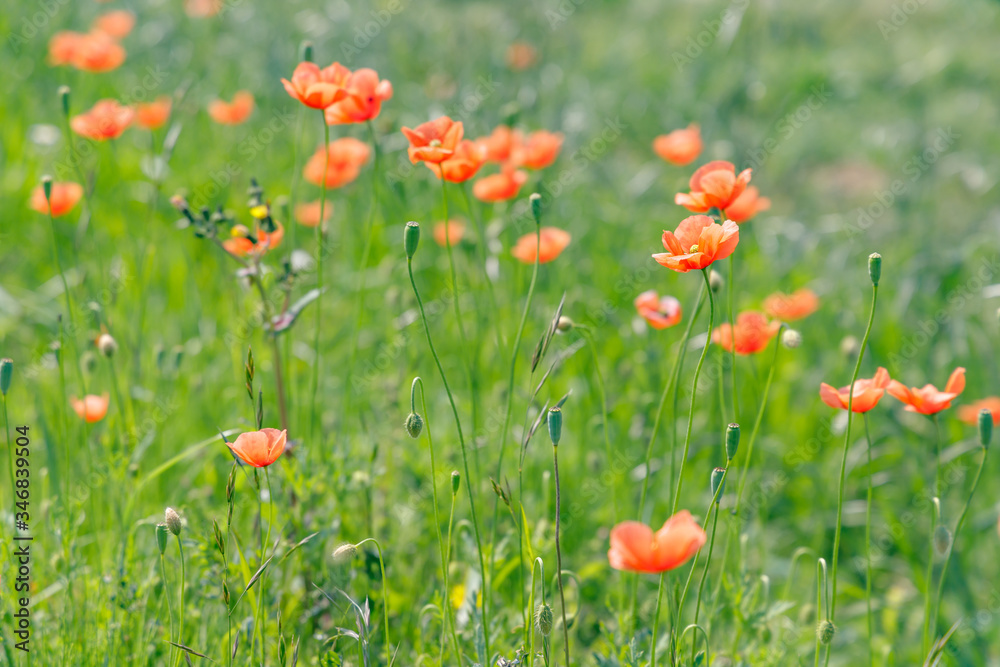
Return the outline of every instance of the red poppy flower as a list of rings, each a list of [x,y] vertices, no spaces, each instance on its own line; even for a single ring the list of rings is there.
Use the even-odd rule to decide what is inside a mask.
[[[170,96],[164,95],[149,103],[140,103],[136,105],[136,113],[135,120],[136,124],[151,130],[159,128],[168,120],[172,106],[172,101]]]
[[[304,168],[303,173],[305,180],[318,186],[324,182],[324,170],[326,166],[325,181],[327,188],[338,188],[355,180],[370,154],[370,149],[366,143],[351,137],[346,137],[329,142],[329,164],[327,168],[327,159],[325,150],[321,145],[310,158]]]
[[[478,143],[468,140],[463,140],[455,148],[454,152],[445,160],[439,163],[425,163],[439,179],[443,176],[446,181],[459,183],[465,181],[474,176],[485,161],[485,153],[482,147]]]
[[[410,142],[408,152],[411,162],[441,163],[451,156],[464,135],[464,128],[462,122],[456,122],[445,115],[432,121],[427,122],[414,129],[404,127],[400,129]]]
[[[136,21],[135,15],[126,10],[114,10],[102,14],[96,18],[92,24],[92,30],[102,33],[114,39],[120,39],[126,37],[132,30]]]
[[[890,382],[890,376],[885,368],[879,367],[872,379],[858,379],[854,384],[853,393],[847,385],[837,389],[825,383],[820,384],[820,396],[824,403],[833,408],[847,410],[850,401],[852,411],[856,413],[866,413],[872,409],[878,404]]]
[[[515,71],[522,71],[527,69],[534,65],[538,59],[538,53],[534,46],[526,42],[521,41],[510,44],[506,53],[506,60],[509,67]]]
[[[493,202],[508,200],[517,196],[521,188],[527,180],[528,175],[525,171],[506,166],[500,173],[489,175],[478,180],[473,187],[473,195],[482,201]]]
[[[80,36],[73,46],[70,63],[79,70],[95,73],[107,72],[118,68],[126,60],[126,51],[114,39],[102,33],[96,32]]]
[[[520,261],[526,264],[534,264],[537,254],[539,263],[546,263],[555,260],[570,242],[571,238],[569,233],[561,229],[553,227],[542,227],[538,235],[531,233],[523,235],[512,250],[512,255]]]
[[[433,229],[433,235],[434,239],[440,246],[444,247],[447,245],[455,246],[461,241],[464,236],[465,230],[465,225],[464,221],[452,219],[448,221],[447,230],[444,222],[438,222]]]
[[[226,102],[222,100],[215,100],[208,105],[208,112],[211,118],[217,123],[225,125],[238,125],[246,121],[254,110],[255,104],[254,96],[249,91],[241,90],[234,95],[231,102]]]
[[[725,209],[725,213],[728,218],[738,223],[742,223],[754,217],[758,213],[768,210],[771,205],[770,199],[766,197],[760,197],[758,189],[754,186],[749,186]]]
[[[699,125],[691,124],[687,128],[675,130],[667,134],[656,137],[653,143],[654,151],[664,160],[678,166],[684,166],[694,161],[702,151],[703,144],[701,139]]]
[[[696,170],[689,182],[691,193],[679,193],[675,195],[675,203],[684,206],[693,212],[700,213],[707,212],[713,207],[725,211],[745,190],[751,178],[751,169],[745,169],[737,175],[733,164],[725,161],[712,161]]]
[[[648,290],[635,298],[634,305],[639,315],[643,318],[655,329],[660,330],[674,326],[680,322],[682,317],[682,308],[679,300],[671,296],[660,297],[655,290]]]
[[[618,570],[655,574],[671,570],[681,566],[697,553],[707,540],[705,532],[687,510],[682,510],[666,521],[661,529],[655,532],[648,526],[636,521],[621,522],[611,530],[608,556],[611,567]]]
[[[115,100],[105,99],[99,101],[87,112],[73,117],[70,122],[72,130],[82,136],[95,140],[105,140],[118,138],[132,122],[134,115],[134,111],[131,107],[123,106]]]
[[[315,227],[319,225],[320,219],[321,202],[317,200],[312,202],[297,204],[295,211],[295,216],[298,222],[307,227]],[[332,214],[333,206],[332,202],[326,202],[323,210],[324,222],[328,221]]]
[[[695,215],[684,219],[678,226],[675,232],[663,231],[662,242],[668,252],[651,255],[657,262],[666,267],[682,273],[705,268],[715,261],[729,257],[735,249],[739,241],[739,230],[737,224],[728,220],[721,225],[715,223],[709,216]]]
[[[287,431],[270,428],[265,428],[258,431],[248,432],[240,434],[233,443],[226,442],[233,454],[247,464],[259,468],[267,467],[274,463],[281,455],[286,447],[287,437]]]
[[[769,321],[765,315],[755,311],[746,311],[739,314],[736,319],[735,327],[731,327],[729,323],[724,323],[715,329],[712,334],[712,341],[720,345],[725,351],[731,351],[735,348],[736,354],[747,355],[758,352],[766,348],[769,342],[779,331],[781,324],[777,321]]]
[[[532,169],[542,169],[552,164],[558,156],[564,139],[562,133],[554,133],[542,130],[530,133],[521,144],[515,147],[510,158],[517,165]]]
[[[81,33],[73,31],[61,31],[54,34],[49,41],[49,60],[50,64],[55,66],[71,64],[79,44],[85,35]]]
[[[930,383],[921,388],[909,388],[894,379],[887,388],[889,394],[906,404],[906,410],[926,415],[933,415],[951,406],[952,400],[962,393],[965,387],[965,368],[959,366],[951,374],[943,392],[938,390]]]
[[[802,288],[789,295],[777,292],[769,296],[764,300],[763,309],[771,317],[787,322],[802,319],[815,312],[819,306],[819,299],[810,289]]]
[[[283,238],[284,229],[280,223],[276,223],[276,229],[269,233],[259,229],[256,235],[257,239],[256,243],[246,236],[242,235],[226,239],[222,242],[223,248],[231,254],[237,257],[244,257],[251,254],[262,254],[279,247]]]
[[[107,392],[100,395],[86,395],[82,400],[72,397],[70,401],[73,409],[79,417],[87,423],[95,423],[101,421],[107,415],[109,404],[109,396]]]
[[[511,159],[512,153],[520,146],[522,139],[520,132],[505,125],[501,125],[496,127],[488,137],[482,137],[476,141],[485,149],[485,160],[492,162],[504,163]]]
[[[368,68],[363,68],[353,72],[347,77],[344,87],[347,93],[345,97],[326,108],[325,113],[326,122],[331,125],[357,123],[364,122],[376,118],[380,112],[382,102],[391,98],[393,94],[392,84],[386,80],[380,80],[376,71]]]
[[[73,209],[83,195],[83,188],[80,184],[73,182],[53,182],[51,188],[52,216],[57,217],[64,215]],[[49,208],[43,186],[39,184],[32,192],[30,204],[31,208],[42,214],[48,214]]]
[[[281,79],[283,85],[288,94],[308,107],[318,109],[326,109],[347,96],[345,85],[351,73],[349,69],[336,62],[321,70],[315,63],[307,62],[301,62],[295,68],[291,80]]]

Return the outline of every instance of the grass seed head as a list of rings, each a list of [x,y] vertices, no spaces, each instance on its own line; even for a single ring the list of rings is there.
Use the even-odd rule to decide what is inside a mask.
[[[179,536],[182,530],[181,519],[178,513],[173,508],[167,507],[164,513],[164,523],[169,531],[175,536]]]

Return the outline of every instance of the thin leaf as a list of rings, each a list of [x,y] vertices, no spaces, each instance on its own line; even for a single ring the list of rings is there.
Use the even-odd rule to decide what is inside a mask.
[[[288,556],[300,547],[304,545],[317,535],[320,533],[316,532],[310,535],[309,535],[301,540],[296,544],[292,547],[284,554],[279,562],[283,562]]]
[[[198,652],[191,648],[181,644],[167,640],[163,640],[165,641],[173,646],[193,655],[200,658],[207,659],[212,662],[215,662],[206,655]]]
[[[273,555],[263,563],[247,584],[244,590],[239,597],[234,605],[232,610],[230,610],[230,616],[233,610],[237,607],[239,603],[246,594],[253,586],[261,576],[273,558]]]

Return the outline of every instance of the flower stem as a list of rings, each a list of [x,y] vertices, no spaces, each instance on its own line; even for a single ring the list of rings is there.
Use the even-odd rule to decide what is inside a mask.
[[[172,612],[172,605],[170,599],[170,595],[167,589],[167,580],[165,563],[165,559],[163,553],[160,554],[161,573],[164,595],[167,603],[169,627],[169,633],[170,641],[174,641],[173,615]],[[169,653],[172,655],[176,649],[171,645]],[[174,665],[174,660],[170,659],[170,664]]]
[[[325,166],[321,186],[320,211],[320,221],[317,225],[315,234],[317,249],[317,288],[319,292],[317,297],[315,310],[316,314],[315,321],[313,370],[311,400],[311,412],[310,425],[311,433],[315,438],[317,423],[317,401],[319,378],[321,362],[320,343],[321,308],[323,291],[323,260],[325,255],[323,225],[327,190],[327,173],[329,169],[330,156],[329,143],[329,126],[326,122],[324,110],[320,110],[324,131]]]
[[[385,572],[384,561],[382,549],[378,540],[370,537],[363,540],[356,545],[359,547],[367,542],[371,542],[375,544],[378,553],[382,583],[383,593],[383,617],[386,654],[386,667],[390,667],[392,662],[392,654],[389,633],[389,626],[388,609],[389,593],[388,584]]]
[[[866,528],[865,535],[866,557],[866,605],[869,663],[870,667],[874,667],[873,632],[873,621],[871,599],[873,570],[872,563],[871,538],[871,519],[873,499],[872,443],[869,426],[868,414],[863,412],[863,419],[867,443],[867,468],[868,484],[866,508]]]
[[[562,576],[560,533],[561,494],[558,461],[558,445],[553,444],[554,477],[556,492],[555,535],[555,542],[557,561],[557,579],[560,595],[565,654],[567,667],[571,667],[569,645],[569,638],[564,591]]]
[[[183,644],[185,599],[185,589],[186,581],[185,562],[183,548],[180,535],[176,535],[181,565],[180,600],[179,615],[178,643]],[[179,662],[181,656],[179,650],[177,656]]]

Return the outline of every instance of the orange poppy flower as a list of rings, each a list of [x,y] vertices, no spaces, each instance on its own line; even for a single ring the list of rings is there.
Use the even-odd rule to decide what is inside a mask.
[[[684,166],[694,161],[699,156],[703,147],[698,124],[690,124],[687,128],[675,130],[667,134],[658,136],[654,139],[653,146],[654,151],[664,160],[678,166]]]
[[[725,213],[728,218],[738,223],[742,223],[756,216],[756,214],[770,209],[771,203],[770,199],[766,197],[760,197],[758,189],[754,186],[749,186],[725,209]]]
[[[320,218],[321,202],[317,200],[312,202],[297,204],[295,210],[295,216],[298,222],[307,227],[316,227],[320,222]],[[333,206],[332,202],[326,202],[323,210],[324,222],[328,221],[332,214]]]
[[[95,73],[108,72],[117,68],[126,60],[126,53],[124,48],[110,37],[100,32],[94,32],[80,37],[75,43],[72,53],[71,64],[79,70]]]
[[[95,423],[104,419],[108,411],[109,403],[109,393],[104,393],[101,395],[86,395],[82,400],[72,397],[70,401],[73,409],[81,419],[88,423]]]
[[[564,137],[561,133],[554,133],[542,130],[530,133],[526,138],[512,153],[511,159],[515,164],[532,169],[542,169],[552,164],[559,154]]]
[[[259,468],[267,467],[274,463],[281,455],[285,448],[287,440],[287,431],[270,428],[265,428],[258,431],[246,432],[239,435],[233,443],[226,443],[234,455],[247,464]]]
[[[534,46],[524,41],[518,41],[509,45],[506,54],[506,62],[511,69],[517,71],[522,71],[527,69],[534,65],[538,59],[538,53]]]
[[[172,100],[170,96],[165,95],[157,98],[153,101],[148,103],[140,103],[136,105],[136,112],[135,123],[150,130],[154,130],[162,126],[168,120],[172,106]]]
[[[410,143],[408,153],[412,163],[423,161],[429,163],[440,163],[447,159],[451,156],[464,135],[464,128],[462,122],[456,122],[445,115],[434,120],[420,125],[414,130],[403,126],[401,130]]]
[[[53,182],[51,189],[52,216],[57,217],[64,215],[73,209],[79,201],[83,194],[83,188],[80,184],[73,182]],[[40,185],[33,189],[30,202],[31,209],[43,214],[49,214],[49,204],[46,199],[43,186]]]
[[[434,239],[440,246],[444,247],[447,245],[455,246],[461,241],[464,236],[465,230],[465,225],[464,221],[452,219],[448,221],[446,233],[446,226],[444,222],[438,222],[433,229],[433,235]]]
[[[671,296],[660,297],[655,290],[648,290],[636,297],[634,301],[635,308],[640,316],[655,329],[660,330],[674,326],[680,322],[682,317],[682,308],[679,300]]]
[[[211,118],[217,123],[227,125],[238,125],[246,121],[254,109],[255,105],[254,96],[249,91],[241,90],[234,95],[231,102],[226,102],[220,99],[209,103],[208,112]]]
[[[712,161],[696,170],[689,182],[691,193],[679,193],[675,195],[675,203],[697,213],[707,212],[714,207],[724,211],[744,192],[751,178],[751,169],[745,169],[737,175],[733,164],[725,161]]]
[[[540,236],[533,232],[522,236],[512,250],[512,255],[520,261],[526,264],[534,264],[536,257],[536,250],[539,263],[546,263],[555,260],[570,242],[571,238],[569,233],[561,229],[553,227],[541,227]]]
[[[768,320],[765,315],[755,311],[745,311],[737,316],[735,327],[731,327],[729,323],[723,323],[712,332],[712,341],[727,351],[733,351],[734,347],[737,354],[748,355],[756,353],[766,348],[769,342],[778,332],[781,326],[780,322]]]
[[[457,183],[463,182],[475,175],[485,161],[485,152],[479,143],[468,140],[463,140],[455,148],[451,156],[439,163],[425,163],[430,170],[441,179],[443,174],[444,180]]]
[[[85,35],[81,33],[73,31],[61,31],[56,33],[50,38],[48,46],[49,50],[49,60],[50,64],[55,66],[71,64],[79,44]]]
[[[1000,397],[993,396],[982,399],[971,404],[960,406],[958,409],[958,415],[960,420],[971,425],[978,425],[979,414],[981,410],[985,409],[990,410],[995,427],[1000,425]]]
[[[500,173],[489,175],[478,180],[473,187],[474,196],[484,202],[494,202],[508,200],[517,196],[521,188],[527,180],[528,176],[527,172],[509,167],[505,167]]]
[[[364,122],[376,118],[380,112],[382,102],[391,98],[393,94],[392,84],[386,80],[380,81],[376,71],[368,68],[362,68],[351,73],[345,83],[346,97],[326,108],[325,113],[326,122],[331,125],[357,123]]]
[[[370,154],[370,149],[366,143],[351,137],[346,137],[329,142],[329,164],[325,176],[325,183],[328,188],[338,188],[355,180]],[[304,178],[309,182],[319,186],[324,182],[324,169],[327,163],[326,152],[321,145],[307,162],[303,170]]]
[[[224,5],[223,0],[185,0],[184,7],[185,11],[189,17],[196,18],[206,18],[217,15],[222,9]]]
[[[933,415],[951,406],[952,400],[962,393],[965,387],[965,368],[959,366],[951,373],[943,392],[939,391],[930,383],[921,388],[909,388],[896,380],[892,380],[887,389],[889,394],[906,404],[906,411],[927,415]]]
[[[833,408],[847,410],[850,401],[852,411],[856,413],[866,413],[872,409],[878,404],[890,382],[890,376],[885,368],[879,367],[872,379],[858,379],[853,386],[853,391],[847,386],[837,389],[826,383],[820,383],[820,396],[823,402]]]
[[[136,21],[135,15],[126,10],[114,10],[102,14],[96,18],[92,24],[92,30],[102,33],[114,39],[120,39],[126,37],[132,30]]]
[[[281,223],[276,222],[276,229],[269,233],[262,230],[257,231],[257,242],[255,243],[245,236],[237,236],[226,239],[222,242],[223,248],[231,254],[237,257],[244,257],[251,254],[261,254],[279,247],[283,238],[284,229]]]
[[[763,303],[763,310],[770,316],[785,322],[800,320],[814,313],[819,308],[819,300],[815,293],[806,288],[802,288],[789,295],[777,292],[767,297]]]
[[[636,521],[626,521],[618,524],[611,530],[608,557],[611,567],[618,570],[655,574],[671,570],[681,566],[697,553],[707,540],[705,532],[687,510],[682,510],[666,521],[661,529],[655,532],[648,526]]]
[[[105,140],[118,138],[132,122],[134,115],[134,110],[130,107],[119,104],[116,100],[108,99],[99,100],[88,112],[73,117],[70,122],[72,130],[82,136],[95,140]]]
[[[710,216],[696,215],[684,219],[678,226],[675,232],[663,231],[662,242],[668,252],[651,255],[655,261],[666,267],[681,273],[706,268],[715,261],[729,257],[735,249],[739,241],[739,226],[734,222],[727,220],[721,225],[715,223]]]
[[[298,100],[308,107],[316,109],[326,109],[347,96],[345,85],[351,73],[349,69],[336,62],[325,68],[321,69],[313,62],[301,62],[295,68],[291,80],[281,79],[283,85],[290,96]]]
[[[482,137],[476,141],[485,149],[485,157],[486,161],[502,163],[509,160],[513,151],[519,146],[522,140],[520,132],[505,125],[501,125],[496,127],[488,137]]]

